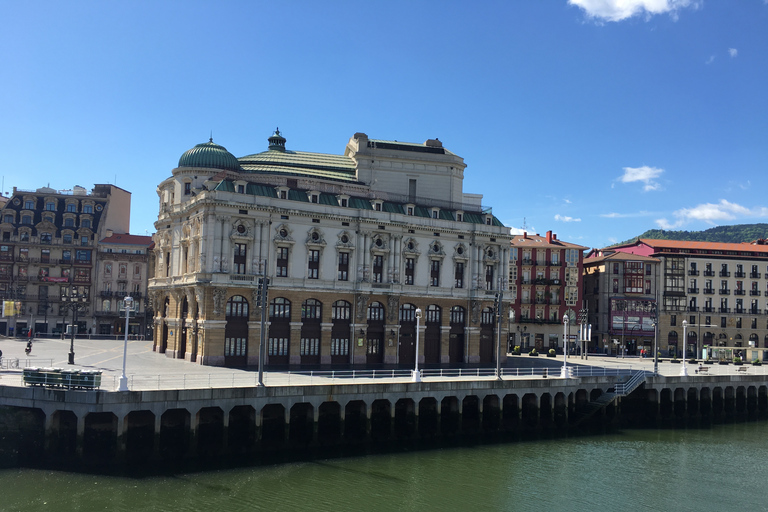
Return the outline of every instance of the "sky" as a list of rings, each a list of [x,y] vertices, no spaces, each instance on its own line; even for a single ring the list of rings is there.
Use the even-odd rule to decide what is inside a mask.
[[[158,210],[157,184],[169,177],[182,153],[211,137],[238,157],[267,150],[267,139],[278,126],[292,150],[341,154],[354,132],[365,132],[370,138],[416,142],[438,137],[446,148],[465,159],[464,192],[484,194],[483,201],[506,226],[534,233],[555,232],[559,239],[589,247],[605,247],[655,228],[700,230],[719,225],[768,222],[768,0],[680,0],[324,1],[46,1],[24,2],[0,0],[3,14],[0,44],[4,49],[0,73],[0,139],[2,192],[48,186],[60,190],[109,182],[132,192],[131,233],[152,234]]]

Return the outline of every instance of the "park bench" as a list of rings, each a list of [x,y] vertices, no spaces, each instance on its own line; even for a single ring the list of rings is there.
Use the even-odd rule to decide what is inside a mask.
[[[695,373],[708,374],[709,370],[709,367],[700,365],[695,371]]]
[[[746,373],[748,369],[746,366],[739,366],[736,371],[742,373]]]

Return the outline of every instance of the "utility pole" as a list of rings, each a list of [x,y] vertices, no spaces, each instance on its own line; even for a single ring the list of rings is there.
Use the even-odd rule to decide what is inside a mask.
[[[258,278],[258,286],[257,290],[258,300],[257,307],[260,309],[261,315],[259,353],[258,368],[258,386],[264,386],[263,377],[264,368],[266,353],[266,331],[267,317],[269,309],[268,296],[268,288],[270,281],[267,277]],[[263,274],[266,276],[266,272]]]

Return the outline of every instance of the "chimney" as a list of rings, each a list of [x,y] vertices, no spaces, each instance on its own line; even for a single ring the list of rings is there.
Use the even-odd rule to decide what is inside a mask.
[[[546,232],[546,242],[549,244],[551,244],[553,238],[552,235],[552,231],[550,230]]]
[[[527,239],[527,233],[525,230],[523,233],[523,239]]]

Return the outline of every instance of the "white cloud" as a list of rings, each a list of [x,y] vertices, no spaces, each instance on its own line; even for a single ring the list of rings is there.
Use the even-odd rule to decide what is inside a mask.
[[[588,17],[608,21],[620,21],[634,16],[643,14],[647,17],[660,14],[668,13],[677,20],[677,12],[681,9],[689,7],[698,8],[699,0],[568,0],[569,4],[583,9]]]
[[[716,57],[713,53],[705,62],[705,64],[709,65],[710,64],[715,60]]]
[[[662,186],[654,180],[659,177],[665,170],[647,166],[643,166],[638,168],[624,167],[624,174],[619,179],[622,183],[643,182],[645,191],[660,190]]]
[[[521,228],[510,228],[510,234],[513,235],[522,235],[524,232],[529,233],[536,233],[537,231],[531,226],[527,226],[525,229]]]
[[[729,47],[728,52],[731,58],[733,58],[737,57],[738,53],[738,50],[734,48],[730,48]]]
[[[554,217],[555,220],[565,222],[581,222],[581,218],[575,218],[568,216],[562,216],[558,214],[557,213]]]
[[[603,218],[623,218],[646,217],[652,214],[651,212],[645,211],[638,211],[640,212],[625,213],[611,212],[598,215]]]
[[[690,221],[703,221],[712,225],[722,221],[731,221],[740,218],[763,217],[768,217],[768,207],[758,207],[751,209],[723,199],[718,203],[707,203],[698,205],[692,208],[683,208],[672,213],[676,219],[673,223],[664,218],[655,221],[663,229],[669,229],[678,228],[684,225]]]

